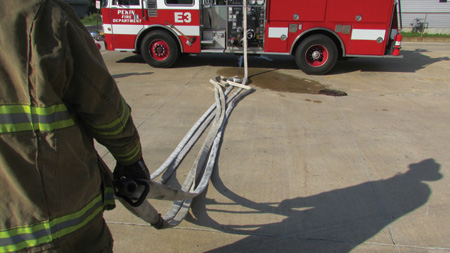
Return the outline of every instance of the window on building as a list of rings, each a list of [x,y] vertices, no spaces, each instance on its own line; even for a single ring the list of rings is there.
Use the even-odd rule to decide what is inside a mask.
[[[166,0],[166,4],[171,5],[192,5],[194,1],[195,0]]]
[[[439,0],[439,2],[447,3],[446,2],[448,1],[446,0]]]

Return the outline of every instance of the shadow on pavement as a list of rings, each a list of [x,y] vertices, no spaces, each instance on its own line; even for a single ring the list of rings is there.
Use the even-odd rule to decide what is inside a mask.
[[[425,68],[430,65],[442,61],[449,61],[450,57],[441,57],[433,58],[423,54],[430,51],[418,49],[413,51],[407,50],[400,51],[404,58],[354,58],[343,61],[338,61],[334,69],[328,74],[340,74],[358,71],[365,72],[395,72],[412,73]]]
[[[127,73],[112,75],[113,78],[116,79],[132,76],[145,75],[149,75],[154,73],[152,72],[148,72],[140,73],[135,72],[131,73]]]
[[[182,55],[175,64],[172,68],[174,69],[179,68],[183,68],[205,66],[240,67],[240,56],[231,54],[214,54],[204,53],[206,54],[190,55]],[[298,69],[292,56],[282,56],[274,55],[269,57],[261,56],[256,56],[252,55],[248,57],[248,62],[250,67],[265,68],[273,68],[275,67],[285,69]],[[140,55],[133,55],[117,61],[119,63],[138,63],[147,64]]]
[[[338,61],[335,67],[328,75],[344,74],[358,71],[365,72],[410,72],[412,73],[425,68],[434,63],[442,61],[449,61],[450,57],[441,57],[433,58],[423,54],[430,51],[419,49],[414,50],[402,50],[403,58],[354,58]],[[240,67],[240,55],[224,54],[199,54],[197,55],[183,55],[172,68],[183,68],[204,66]],[[261,56],[249,55],[248,62],[249,68],[267,68],[290,69],[298,69],[293,56],[283,55],[263,55]],[[142,57],[138,55],[133,55],[120,60],[118,63],[139,63],[146,64]]]
[[[392,222],[425,204],[432,194],[431,188],[423,181],[436,181],[443,177],[439,171],[441,166],[432,159],[428,159],[414,164],[410,164],[408,171],[387,179],[367,182],[353,186],[321,193],[316,195],[283,200],[281,203],[257,203],[242,197],[228,189],[221,180],[218,171],[213,175],[212,182],[215,188],[225,196],[239,205],[252,209],[251,213],[258,214],[274,214],[287,217],[279,223],[257,224],[247,224],[223,225],[210,218],[207,212],[220,212],[232,214],[232,212],[215,208],[214,206],[226,205],[207,198],[205,193],[195,199],[192,208],[193,216],[189,216],[185,219],[200,226],[209,227],[227,233],[248,235],[247,237],[232,244],[215,249],[209,252],[290,252],[294,251],[299,252],[348,252],[369,239],[383,230]],[[391,237],[387,228],[385,238]],[[241,215],[250,215],[247,211]]]

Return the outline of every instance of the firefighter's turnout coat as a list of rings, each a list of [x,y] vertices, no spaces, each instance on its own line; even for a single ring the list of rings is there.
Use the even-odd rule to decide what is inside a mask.
[[[125,165],[138,161],[142,154],[138,135],[130,115],[130,109],[120,94],[115,82],[109,73],[91,37],[70,6],[59,0],[1,0],[0,5],[0,203],[0,252],[27,250],[36,251],[57,248],[66,242],[78,238],[91,226],[101,220],[103,210],[114,207],[112,183],[105,172],[105,167],[94,148],[93,138],[107,147],[118,161]]]

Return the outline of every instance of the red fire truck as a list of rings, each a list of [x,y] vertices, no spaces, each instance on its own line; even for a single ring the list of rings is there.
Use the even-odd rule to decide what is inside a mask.
[[[333,68],[338,58],[351,57],[398,57],[402,37],[398,32],[398,0],[106,0],[102,9],[104,35],[107,50],[130,51],[140,54],[147,63],[154,67],[171,67],[182,54],[215,53],[224,53],[243,54],[243,36],[247,36],[248,54],[264,54],[293,55],[299,68],[308,74],[325,74]],[[247,11],[247,32],[243,28],[243,11]],[[245,10],[243,1],[247,1]]]

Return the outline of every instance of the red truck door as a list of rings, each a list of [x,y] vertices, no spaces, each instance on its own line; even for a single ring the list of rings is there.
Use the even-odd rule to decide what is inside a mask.
[[[321,22],[325,20],[326,0],[298,0],[294,1],[290,0],[271,0],[268,4],[268,9],[267,13],[269,22],[266,25],[267,29],[266,34],[267,39],[266,43],[265,50],[271,52],[288,52],[288,42],[293,40],[293,38],[289,38],[289,34],[288,30],[289,24],[299,24],[303,22]]]
[[[108,33],[112,33],[113,48],[116,50],[135,50],[135,42],[137,35],[143,28],[143,16],[142,1],[138,0],[113,0],[108,8],[110,21],[109,23],[109,27],[105,27],[105,37]]]
[[[390,19],[392,14],[394,1],[390,0],[328,0],[326,16],[328,22],[333,22],[346,25],[351,23],[351,36],[350,45],[346,53],[350,55],[384,55],[386,43],[389,39]]]
[[[327,0],[298,0],[294,1],[290,0],[270,0],[269,15],[269,20],[274,21],[286,21],[290,22],[295,21],[324,21],[325,17],[326,4]]]

